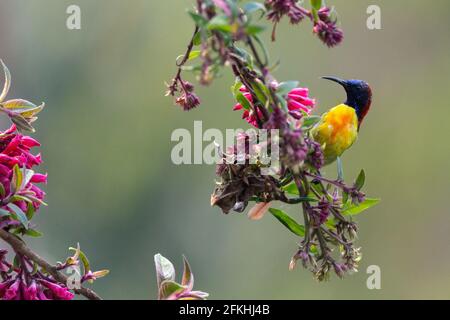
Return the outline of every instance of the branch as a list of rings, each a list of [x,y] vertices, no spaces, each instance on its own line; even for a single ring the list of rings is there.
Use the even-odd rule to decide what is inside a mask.
[[[44,269],[59,282],[65,284],[67,283],[68,277],[63,274],[57,270],[56,266],[52,265],[48,262],[32,251],[22,240],[8,232],[0,228],[0,238],[6,242],[13,248],[15,252],[26,257],[31,260]],[[93,291],[84,287],[79,288],[81,289],[74,289],[75,293],[83,296],[90,300],[101,300],[103,299]]]

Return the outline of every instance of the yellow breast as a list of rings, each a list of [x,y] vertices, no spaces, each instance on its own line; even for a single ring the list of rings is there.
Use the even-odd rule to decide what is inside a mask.
[[[354,109],[344,104],[342,104],[333,108],[328,112],[323,115],[321,120],[311,131],[314,140],[322,145],[326,164],[329,164],[335,161],[337,157],[341,156],[356,140],[358,132],[358,120],[357,115]]]

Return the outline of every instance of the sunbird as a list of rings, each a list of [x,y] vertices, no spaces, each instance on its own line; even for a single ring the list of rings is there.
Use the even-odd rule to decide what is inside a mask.
[[[367,82],[360,80],[344,80],[334,77],[321,77],[327,80],[333,81],[344,87],[347,95],[347,101],[336,106],[321,116],[321,120],[311,130],[312,138],[322,146],[325,160],[325,165],[331,164],[347,150],[353,145],[357,138],[360,127],[372,104],[372,90]]]

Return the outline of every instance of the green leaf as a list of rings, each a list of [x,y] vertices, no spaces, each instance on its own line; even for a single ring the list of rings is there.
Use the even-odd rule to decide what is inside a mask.
[[[186,288],[183,286],[171,280],[166,280],[161,283],[161,284],[159,288],[159,299],[166,299],[172,295],[175,294],[183,292]]]
[[[287,193],[291,195],[293,195],[300,196],[299,191],[295,182],[291,182],[291,183],[282,187],[282,190]],[[306,197],[295,198],[292,200],[296,200],[296,198],[299,202],[316,202],[320,201],[316,198],[314,193],[310,192],[310,194]],[[320,194],[322,194],[322,192],[317,192]],[[311,188],[313,187],[311,184]]]
[[[357,178],[355,182],[355,187],[358,191],[362,189],[364,185],[365,181],[365,172],[366,171],[362,170],[361,171]]]
[[[25,167],[21,170],[17,164],[13,167],[13,177],[11,181],[11,190],[13,194],[17,193],[18,192],[25,188],[26,186],[30,181],[34,174],[34,170],[26,169]],[[14,198],[15,196],[18,200],[22,200],[29,201],[29,200],[24,198],[23,196],[15,195],[12,197]],[[11,201],[14,202],[15,200]]]
[[[201,52],[200,50],[194,50],[190,52],[187,61],[189,61],[194,60],[200,56]],[[179,55],[176,59],[177,62],[183,60],[185,56],[184,53],[183,55]]]
[[[19,131],[34,132],[35,132],[35,130],[31,124],[25,118],[19,114],[9,114],[11,120],[16,126]]]
[[[310,3],[311,1],[311,5],[313,9],[317,10],[317,11],[321,9],[322,5],[322,0],[311,0]]]
[[[297,87],[298,87],[299,83],[298,81],[286,81],[288,82],[284,82],[280,83],[277,89],[277,93],[281,94],[282,95],[286,95],[291,91]]]
[[[321,119],[321,117],[319,116],[314,115],[312,116],[304,117],[303,120],[302,128],[308,128],[312,127],[318,123]]]
[[[184,268],[182,279],[182,283],[181,284],[188,287],[193,286],[194,279],[189,262],[185,256],[183,256]]]
[[[230,25],[228,17],[224,15],[216,15],[212,20],[211,19],[207,25],[208,30],[214,30],[221,31],[227,33],[229,33],[233,31],[233,27],[234,26]]]
[[[287,228],[293,233],[301,237],[305,236],[305,228],[290,217],[288,214],[281,210],[273,208],[269,208],[269,212],[276,218]]]
[[[48,204],[42,200],[38,198],[33,195],[29,194],[27,194],[26,197],[30,200],[34,202],[40,203],[41,204],[45,206],[49,205]]]
[[[264,31],[266,28],[265,26],[255,25],[249,25],[251,26],[247,26],[245,29],[248,35],[255,35],[260,33]]]
[[[196,59],[197,58],[200,56],[201,52],[200,50],[194,50],[190,52],[188,59],[189,61],[192,60]]]
[[[15,219],[16,217],[18,221],[21,222],[21,223],[25,229],[28,229],[29,222],[26,215],[22,210],[21,208],[20,208],[16,205],[12,203],[9,203],[7,206],[13,211],[13,215]]]
[[[0,217],[3,217],[10,216],[11,213],[8,211],[0,208]]]
[[[231,88],[231,91],[234,97],[236,98],[236,96],[239,92],[240,94],[240,89],[243,85],[241,81],[240,82],[239,78],[236,78],[235,82]]]
[[[84,253],[84,252],[80,250],[79,246],[78,244],[78,248],[76,248],[70,247],[69,249],[70,251],[74,251],[78,253],[78,255],[82,262],[83,264],[85,274],[86,273],[91,270],[90,267],[90,263],[87,257]]]
[[[284,96],[280,94],[276,93],[276,96],[280,103],[281,107],[281,109],[285,111],[287,113],[289,112],[288,105],[286,100]]]
[[[299,192],[296,184],[295,183],[295,182],[290,183],[290,184],[283,187],[282,186],[282,190],[288,193],[288,194],[295,195],[299,195]]]
[[[6,195],[6,191],[4,186],[1,182],[0,185],[0,196],[3,197]]]
[[[32,203],[27,203],[27,210],[26,215],[29,221],[33,218],[35,211],[34,207]]]
[[[348,206],[344,206],[342,213],[345,216],[353,216],[357,215],[374,206],[380,202],[382,200],[378,199],[372,199],[368,198],[363,202],[358,205],[352,204],[346,205]]]
[[[203,16],[191,11],[188,12],[188,13],[191,17],[197,26],[202,28],[206,26],[208,22],[208,20],[204,17]]]
[[[347,191],[346,193],[345,190],[342,195],[342,202],[344,206],[346,205],[349,199],[349,195]]]
[[[19,195],[15,194],[17,195],[12,196],[10,201],[12,202],[23,201],[30,203],[31,202],[32,204],[32,200],[25,196]]]
[[[270,93],[268,88],[263,84],[259,82],[254,82],[254,85],[252,85],[252,89],[253,89],[258,99],[262,104],[266,104],[267,101],[270,96]]]
[[[253,35],[252,37],[256,42],[260,48],[263,54],[264,58],[264,64],[266,64],[266,66],[269,62],[269,53],[267,49],[265,44],[258,35]]]
[[[38,272],[39,268],[38,264],[35,262],[33,262],[33,268],[30,274],[33,276]]]
[[[0,58],[0,62],[2,66],[4,71],[5,79],[4,87],[1,94],[0,95],[0,104],[5,99],[9,91],[11,84],[11,74],[9,70],[4,63]]]
[[[344,180],[344,176],[343,165],[341,157],[337,157],[337,165],[338,175],[338,179],[339,181],[343,181]]]
[[[237,47],[235,47],[235,54],[236,52],[240,59],[241,57],[242,62],[251,67],[253,66],[253,57],[244,49]]]
[[[22,116],[27,119],[34,117],[37,114],[42,111],[45,106],[44,102],[42,104],[38,106],[29,101],[21,99],[14,99],[5,102],[2,104],[4,108]]]
[[[21,268],[20,260],[18,255],[16,254],[13,260],[13,269],[17,269],[16,270]]]
[[[193,44],[196,46],[200,45],[202,42],[202,32],[197,32],[194,37],[193,40]]]
[[[26,185],[30,182],[32,177],[34,176],[35,172],[32,170],[25,167],[22,170],[23,175],[23,179],[21,187],[26,187]]]
[[[171,280],[173,281],[175,278],[175,269],[172,263],[166,258],[160,254],[156,254],[154,257],[154,261],[156,270],[157,282],[158,288],[164,280]]]
[[[13,168],[13,176],[11,181],[12,193],[16,193],[16,192],[20,191],[22,185],[23,179],[23,173],[18,164],[16,164]]]
[[[264,4],[257,2],[249,2],[244,5],[243,9],[246,14],[250,14],[257,11],[261,10],[264,14],[267,11],[265,6],[264,5]]]
[[[90,263],[87,257],[82,250],[81,252],[80,250],[79,256],[82,262],[84,267],[85,273],[89,271],[90,271]]]
[[[44,235],[40,232],[36,230],[32,229],[28,229],[27,231],[26,229],[25,235],[36,238],[43,236]]]
[[[106,276],[110,273],[110,270],[104,269],[106,270],[103,270],[95,271],[93,274],[96,279],[102,278]]]
[[[236,100],[237,100],[239,104],[241,104],[243,108],[247,110],[251,110],[252,108],[252,107],[249,101],[245,97],[242,92],[237,92],[236,96]]]

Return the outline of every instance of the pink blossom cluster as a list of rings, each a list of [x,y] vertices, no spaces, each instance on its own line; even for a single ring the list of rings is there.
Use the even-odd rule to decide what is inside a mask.
[[[12,203],[18,207],[25,213],[30,209],[36,211],[40,206],[46,194],[36,184],[47,182],[47,175],[33,172],[32,168],[41,164],[42,160],[40,154],[35,155],[30,152],[35,147],[41,146],[39,142],[31,137],[20,134],[17,130],[14,124],[7,130],[0,133],[0,199],[1,209],[7,211],[12,211],[9,204]],[[20,170],[22,177],[21,182],[21,186],[15,186],[14,175],[14,170]],[[10,225],[9,222],[14,224],[10,217],[4,216],[0,222],[0,226]]]

